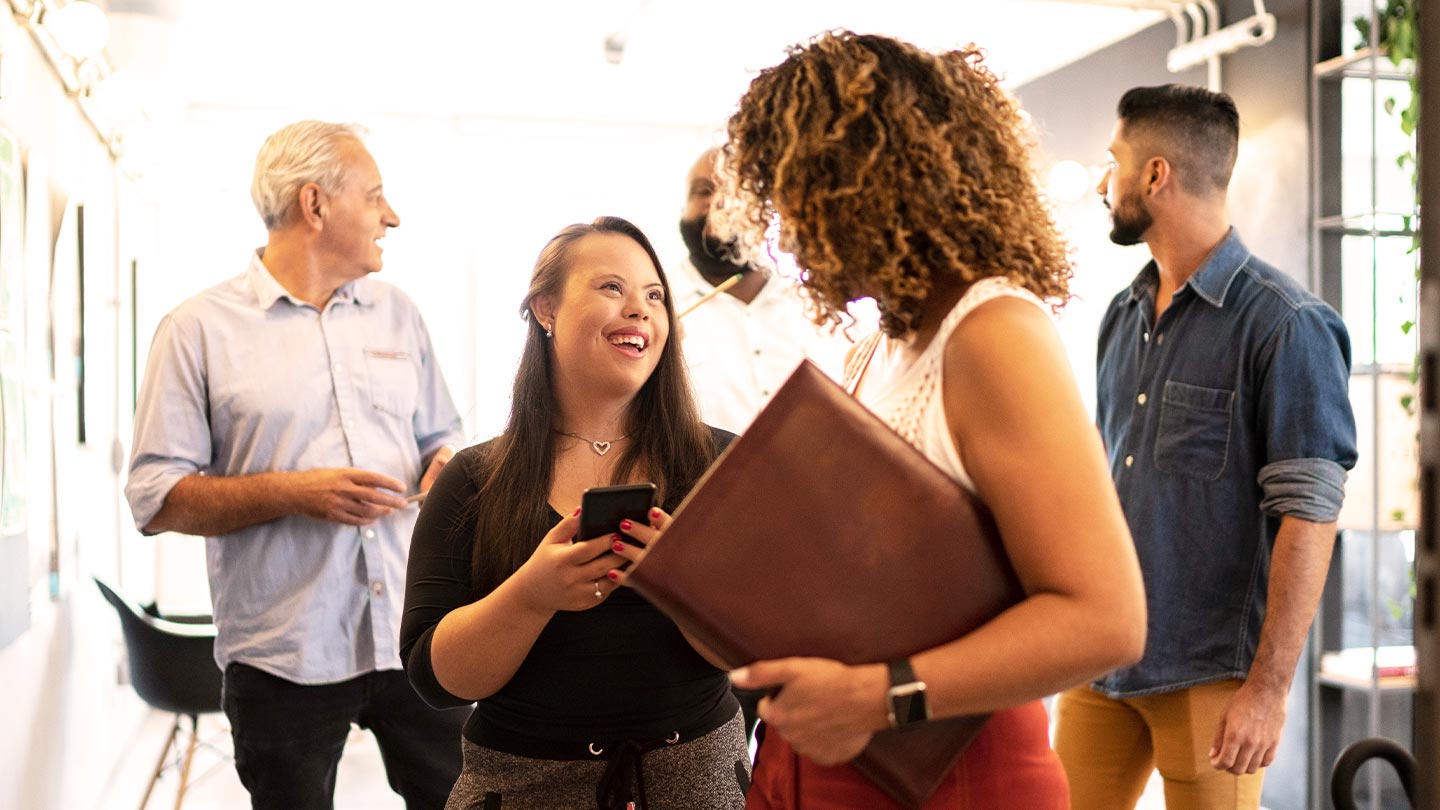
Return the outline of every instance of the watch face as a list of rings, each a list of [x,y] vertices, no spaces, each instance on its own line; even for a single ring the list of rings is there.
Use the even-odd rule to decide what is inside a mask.
[[[925,721],[928,715],[925,699],[925,684],[921,682],[913,682],[892,687],[889,691],[891,722],[894,727],[902,727]]]

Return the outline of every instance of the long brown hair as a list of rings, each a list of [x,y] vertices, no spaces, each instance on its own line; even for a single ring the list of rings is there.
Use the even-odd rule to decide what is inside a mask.
[[[544,246],[536,262],[520,314],[528,325],[526,340],[513,386],[511,411],[505,432],[485,445],[470,473],[479,486],[471,505],[477,521],[471,568],[477,595],[489,592],[512,574],[530,557],[551,522],[548,497],[554,475],[556,403],[552,386],[554,358],[542,326],[531,316],[530,303],[539,295],[559,297],[571,269],[569,258],[577,242],[592,234],[618,234],[632,239],[646,251],[662,284],[669,335],[655,369],[631,402],[625,431],[634,439],[618,460],[610,483],[625,483],[636,473],[647,475],[656,486],[660,504],[688,491],[717,455],[713,436],[700,419],[683,360],[669,284],[653,245],[638,227],[619,217],[601,217],[588,224],[574,224],[563,229]]]
[[[781,248],[794,254],[818,320],[839,323],[848,301],[872,295],[880,306],[882,331],[894,337],[917,328],[924,303],[938,280],[965,286],[987,276],[1005,276],[1044,299],[1064,302],[1072,265],[1033,175],[1027,127],[975,47],[935,55],[895,39],[836,31],[791,49],[785,62],[760,72],[729,122],[721,176],[728,204],[719,211],[718,229],[742,240],[759,240],[778,213]]]

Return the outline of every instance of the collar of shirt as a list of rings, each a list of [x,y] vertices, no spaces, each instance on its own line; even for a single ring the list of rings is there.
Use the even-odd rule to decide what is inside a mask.
[[[279,283],[264,264],[262,259],[264,248],[258,248],[252,253],[246,275],[250,288],[256,297],[256,303],[264,311],[273,306],[279,299],[284,298],[297,306],[310,306],[307,302],[302,301],[294,296]],[[373,294],[368,279],[362,278],[347,283],[336,289],[330,301],[345,301],[369,307],[373,302]]]
[[[1183,286],[1191,288],[1203,300],[1217,308],[1223,308],[1225,297],[1231,285],[1253,253],[1242,242],[1236,229],[1232,226],[1225,236]],[[1133,304],[1143,300],[1153,300],[1159,283],[1157,266],[1153,258],[1140,272],[1131,284],[1128,303]]]

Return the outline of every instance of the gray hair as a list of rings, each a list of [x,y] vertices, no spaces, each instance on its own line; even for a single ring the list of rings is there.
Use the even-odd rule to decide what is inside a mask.
[[[300,188],[308,183],[315,183],[328,192],[338,192],[345,180],[345,167],[340,158],[340,147],[347,141],[360,141],[367,132],[357,124],[338,124],[312,120],[306,120],[285,126],[268,137],[257,155],[251,189],[252,199],[267,229],[273,231],[289,223],[296,205]]]

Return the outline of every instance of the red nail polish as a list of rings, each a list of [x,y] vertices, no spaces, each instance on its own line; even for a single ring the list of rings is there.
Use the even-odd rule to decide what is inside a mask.
[[[607,578],[613,581],[618,580],[619,575],[617,571],[611,571],[607,573]]]
[[[577,508],[572,515],[573,518],[573,516],[577,516],[579,515],[581,510],[577,506]]]
[[[625,550],[625,546],[623,542],[617,541],[612,544],[612,550],[618,553]]]
[[[650,511],[650,516],[653,518],[657,518],[661,517],[662,511],[658,508],[652,508]]]
[[[629,520],[622,520],[619,525],[622,531],[628,531],[633,528],[633,523]]]

